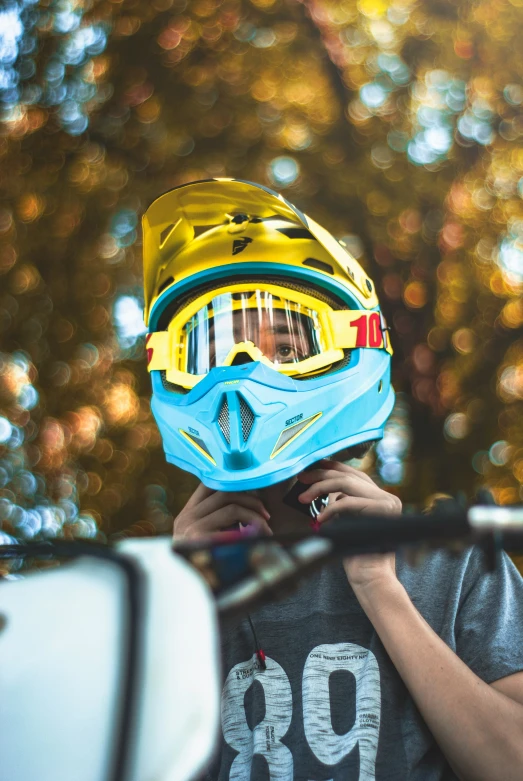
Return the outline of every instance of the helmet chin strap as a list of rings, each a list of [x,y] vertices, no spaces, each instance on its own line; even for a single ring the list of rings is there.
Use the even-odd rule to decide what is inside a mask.
[[[321,525],[318,518],[322,510],[326,508],[329,502],[329,495],[322,495],[317,497],[308,505],[299,501],[299,495],[311,487],[297,480],[283,498],[283,503],[304,514],[311,518],[310,525],[314,531],[318,531]]]

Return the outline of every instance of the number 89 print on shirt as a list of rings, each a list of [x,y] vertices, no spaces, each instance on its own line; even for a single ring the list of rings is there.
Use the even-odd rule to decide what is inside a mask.
[[[359,781],[374,781],[380,724],[381,702],[379,670],[377,660],[371,651],[352,643],[320,644],[310,652],[304,665],[302,683],[303,730],[310,750],[320,763],[334,770],[359,746],[359,774],[352,776]],[[238,753],[230,766],[229,781],[250,781],[253,758],[259,755],[265,759],[270,781],[291,781],[295,778],[294,759],[291,749],[283,742],[290,728],[293,712],[293,700],[290,682],[283,668],[268,656],[266,660],[267,669],[262,671],[254,654],[251,660],[236,665],[230,672],[225,683],[222,698],[222,722],[225,742]],[[331,709],[331,675],[343,670],[355,677],[355,716],[353,726],[341,734],[333,727]],[[265,709],[264,717],[253,726],[247,721],[246,694],[254,683],[262,686]],[[353,710],[354,706],[347,703],[347,710]]]

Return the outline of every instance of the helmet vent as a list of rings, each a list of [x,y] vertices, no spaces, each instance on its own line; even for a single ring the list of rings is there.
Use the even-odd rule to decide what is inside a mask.
[[[172,231],[175,227],[175,223],[170,223],[160,234],[160,247],[162,247],[165,243]]]
[[[179,429],[180,433],[192,444],[194,445],[199,452],[210,460],[213,464],[217,464],[216,463],[205,443],[202,439],[194,435],[190,435],[185,430]]]
[[[193,226],[194,234],[194,238],[197,238],[203,234],[217,227],[221,224],[219,223],[213,225],[197,225]]]
[[[250,434],[255,418],[254,414],[251,409],[248,405],[244,400],[242,396],[239,396],[240,410],[241,425],[243,438],[243,441],[246,442]]]
[[[240,394],[236,394],[239,402],[241,428],[243,441],[246,442],[250,435],[255,418],[255,416],[251,409]],[[230,414],[227,396],[224,396],[218,416],[218,424],[223,435],[229,445],[231,440],[230,421]]]
[[[314,258],[308,258],[303,261],[303,265],[318,269],[318,270],[334,275],[334,271],[333,267],[329,264]]]
[[[309,239],[314,240],[314,236],[306,228],[298,227],[290,227],[288,228],[276,228],[277,231],[291,239]]]
[[[160,284],[158,288],[157,292],[158,296],[163,290],[174,282],[174,277],[170,276],[169,276]]]
[[[228,397],[224,396],[218,417],[218,424],[226,441],[230,444],[230,429],[229,410],[228,405],[227,398]]]
[[[270,457],[271,459],[278,455],[281,451],[314,423],[322,416],[322,411],[308,418],[286,428],[282,431],[274,447]]]

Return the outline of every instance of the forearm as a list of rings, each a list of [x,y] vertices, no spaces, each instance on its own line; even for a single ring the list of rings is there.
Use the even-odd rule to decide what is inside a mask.
[[[522,777],[523,759],[523,706],[497,691],[474,674],[430,627],[416,609],[399,580],[354,590],[357,596],[432,733],[455,771],[465,781],[520,781]]]

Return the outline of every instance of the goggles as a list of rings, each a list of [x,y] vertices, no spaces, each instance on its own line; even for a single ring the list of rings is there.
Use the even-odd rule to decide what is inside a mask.
[[[155,332],[147,335],[148,371],[164,370],[168,382],[190,389],[215,367],[231,366],[252,361],[259,361],[288,376],[306,378],[328,371],[331,366],[344,358],[344,350],[361,347],[379,349],[392,353],[385,321],[379,311],[352,310],[335,310],[312,295],[278,285],[258,282],[222,286],[207,292],[191,302],[173,317],[166,331]]]

